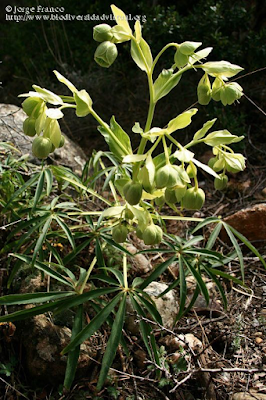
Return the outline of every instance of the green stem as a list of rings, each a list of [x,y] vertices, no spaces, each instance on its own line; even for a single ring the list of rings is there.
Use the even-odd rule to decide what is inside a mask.
[[[109,183],[108,183],[111,190],[113,196],[116,203],[118,203],[118,201],[117,194],[113,183],[110,179]],[[108,177],[108,173],[105,170],[106,168],[101,158],[99,160],[101,167],[105,172],[105,176]]]
[[[127,271],[127,256],[124,252],[123,257],[123,273],[124,285],[124,289],[128,289]]]
[[[151,70],[151,72],[152,74],[154,69],[156,65],[156,64],[161,56],[167,49],[171,47],[175,47],[177,50],[179,46],[177,43],[170,43],[166,45],[158,54],[154,60]]]
[[[169,165],[170,163],[168,150],[165,137],[164,135],[162,138],[164,150],[165,155],[166,165]]]

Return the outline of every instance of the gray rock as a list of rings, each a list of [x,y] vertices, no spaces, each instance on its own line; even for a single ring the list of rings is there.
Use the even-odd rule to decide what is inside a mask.
[[[22,126],[26,116],[22,109],[16,106],[7,104],[0,104],[0,141],[7,141],[12,143],[24,155],[29,153],[29,160],[34,163],[38,164],[41,162],[32,155],[31,145],[33,138],[26,136],[23,132]],[[86,156],[82,149],[76,143],[71,140],[64,134],[65,138],[65,144],[62,148],[58,149],[49,157],[53,164],[66,166],[71,168],[75,173],[80,174],[86,161]]]

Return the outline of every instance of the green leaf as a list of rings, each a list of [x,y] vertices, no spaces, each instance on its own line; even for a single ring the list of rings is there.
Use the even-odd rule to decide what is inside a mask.
[[[248,239],[235,229],[232,226],[228,225],[229,228],[235,236],[245,244],[260,260],[265,268],[266,268],[266,264],[263,258],[256,248],[252,245]],[[226,224],[227,223],[223,223],[224,227]]]
[[[167,95],[179,82],[182,76],[182,74],[180,71],[174,74],[172,70],[168,70],[168,71],[164,70],[158,77],[154,83],[154,102],[156,102],[160,99]]]
[[[175,118],[171,120],[168,124],[167,129],[167,133],[170,134],[177,130],[182,129],[183,129],[189,125],[191,124],[192,116],[193,116],[197,113],[198,109],[194,108],[192,108],[182,113]]]
[[[28,188],[32,186],[38,180],[40,173],[41,172],[38,172],[32,177],[19,189],[15,192],[5,206],[2,211],[2,213],[6,212],[7,209],[10,204],[17,198]]]
[[[39,177],[35,193],[33,205],[33,210],[34,210],[42,194],[43,189],[44,185],[44,179],[45,175],[44,171],[42,171]]]
[[[47,232],[50,227],[53,217],[51,216],[49,216],[43,226],[42,231],[36,243],[33,254],[32,261],[32,265],[33,265],[41,248],[46,237]]]
[[[215,146],[230,144],[239,142],[240,141],[245,137],[243,136],[239,136],[233,135],[227,130],[218,130],[220,131],[215,131],[210,133],[203,139],[204,143],[212,147]]]
[[[227,299],[225,293],[221,284],[215,275],[211,272],[210,271],[208,267],[203,266],[203,267],[208,275],[213,280],[217,287],[221,295],[223,303],[224,308],[227,309]]]
[[[59,81],[67,86],[72,93],[78,92],[77,91],[77,90],[75,86],[67,79],[60,73],[58,71],[54,70],[53,71]]]
[[[78,362],[78,360],[80,352],[80,346],[76,346],[74,350],[70,351],[68,355],[67,365],[65,375],[64,383],[64,387],[68,390],[70,389],[74,379]],[[77,335],[81,332],[83,323],[83,305],[81,304],[78,308],[74,321],[73,328],[72,327],[71,343]]]
[[[161,316],[156,308],[156,306],[151,303],[152,302],[146,300],[143,296],[141,296],[137,293],[136,292],[136,296],[138,299],[144,306],[155,321],[161,325],[163,324]]]
[[[60,146],[61,136],[62,138],[60,126],[57,120],[53,119],[50,123],[50,139],[53,145],[57,148]]]
[[[94,317],[91,321],[73,340],[69,345],[65,347],[61,353],[62,355],[72,350],[78,345],[79,345],[89,338],[92,334],[98,330],[105,321],[119,301],[123,293],[119,293]]]
[[[206,122],[201,129],[196,132],[193,138],[194,141],[199,140],[203,138],[208,131],[214,124],[216,122],[217,118],[215,118],[211,120]]]
[[[116,350],[120,341],[121,336],[124,323],[125,316],[126,302],[126,298],[127,294],[124,293],[112,327],[111,334],[109,339],[107,345],[103,358],[100,373],[97,384],[97,390],[101,390],[107,376],[109,369],[111,366],[116,354]]]
[[[243,282],[244,282],[244,264],[243,255],[240,247],[236,239],[231,230],[231,228],[229,225],[225,224],[223,224],[224,227],[235,249],[239,260],[240,264],[241,273]]]
[[[46,195],[49,196],[52,190],[53,182],[53,175],[50,169],[46,169],[44,170],[46,182],[47,187],[46,185]]]
[[[59,292],[53,291],[55,292],[38,292],[22,294],[13,294],[0,297],[0,305],[5,305],[7,306],[12,305],[33,304],[42,303],[66,297],[73,295],[75,295],[75,292],[71,291],[65,292]]]
[[[131,55],[134,61],[138,66],[141,70],[148,72],[149,72],[152,66],[153,60],[150,48],[147,42],[142,38],[141,37],[139,44],[138,44],[133,40],[131,40]]]
[[[180,294],[179,311],[177,316],[176,319],[177,320],[179,319],[180,315],[182,315],[184,310],[186,301],[187,293],[187,288],[184,268],[183,263],[183,257],[179,256],[179,270],[180,288]]]
[[[221,277],[226,279],[231,280],[235,283],[240,285],[241,286],[245,286],[245,284],[240,280],[236,278],[231,275],[224,272],[223,271],[208,267],[208,271],[213,274],[216,275],[221,276]]]
[[[201,292],[205,299],[207,306],[209,303],[209,295],[208,290],[205,283],[202,278],[199,272],[194,268],[192,264],[188,262],[184,257],[183,260],[186,266],[194,277],[199,287]]]
[[[54,217],[58,223],[64,231],[73,249],[75,250],[75,241],[70,229],[68,227],[61,218],[56,215],[54,215]]]
[[[66,256],[65,256],[63,260],[63,264],[67,265],[68,264],[85,248],[91,243],[92,239],[93,238],[89,238],[76,247],[73,251]]]
[[[114,5],[112,3],[111,8],[111,9],[117,24],[123,28],[125,32],[126,32],[130,35],[132,35],[132,32],[127,20],[127,17],[123,11]]]
[[[176,261],[176,256],[173,256],[164,262],[158,265],[155,270],[151,273],[149,277],[145,279],[143,283],[141,284],[140,289],[142,289],[146,288],[149,284],[157,279],[168,267],[170,265]]]
[[[38,93],[33,92],[34,97],[35,96],[40,95],[38,96],[44,100],[44,101],[54,105],[62,105],[63,103],[62,99],[58,96],[52,92],[44,88],[42,88],[36,85],[32,85],[32,86],[35,90]]]
[[[21,260],[27,264],[29,265],[31,264],[38,269],[46,273],[53,278],[64,284],[73,288],[73,285],[62,275],[58,273],[52,269],[44,263],[37,261],[33,261],[33,257],[31,257],[21,254],[11,254],[15,257]]]
[[[82,90],[74,93],[74,98],[77,106],[76,111],[76,115],[79,117],[84,117],[90,113],[92,109],[92,100],[88,93],[87,94],[86,90]]]
[[[110,267],[104,267],[106,268],[101,268],[107,271],[109,271],[114,274],[117,280],[122,287],[124,285],[124,281],[123,274],[118,270],[114,268]]]
[[[97,237],[96,242],[95,253],[97,258],[97,262],[99,267],[105,267],[105,262],[102,250],[99,239]]]
[[[65,302],[65,300],[58,300],[51,303],[45,304],[31,308],[18,311],[15,312],[8,315],[6,315],[0,316],[0,322],[4,322],[15,321],[26,319],[32,317],[36,315],[44,314],[45,312],[52,311],[57,307]]]
[[[112,137],[106,128],[102,126],[99,126],[98,129],[100,132],[104,137],[112,153],[116,156],[120,163],[126,155],[132,154],[132,151],[130,139],[126,132],[125,132],[119,124],[115,121],[115,117],[113,116],[110,121],[110,128],[116,138],[116,140]]]
[[[222,223],[218,223],[211,233],[209,237],[208,241],[206,245],[206,249],[211,249],[214,245],[219,235],[222,228]]]

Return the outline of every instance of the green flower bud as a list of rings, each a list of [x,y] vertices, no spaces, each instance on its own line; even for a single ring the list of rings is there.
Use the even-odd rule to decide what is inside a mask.
[[[189,177],[189,178],[193,178],[195,173],[196,176],[197,174],[197,169],[195,165],[194,164],[190,165],[192,164],[189,164],[186,170],[186,172]]]
[[[127,227],[124,225],[120,224],[120,225],[115,226],[112,231],[112,237],[114,241],[118,243],[122,243],[125,242],[127,237],[128,231]]]
[[[243,94],[243,90],[242,88],[239,84],[235,82],[230,82],[232,83],[225,84],[225,86],[224,86],[220,96],[221,97],[221,101],[224,106],[233,104],[236,100],[240,99]]]
[[[60,148],[64,146],[65,142],[65,138],[62,134],[61,137],[60,142],[58,147]]]
[[[165,196],[163,196],[155,198],[155,204],[158,206],[163,206],[165,203]]]
[[[185,195],[182,200],[182,204],[184,208],[191,210],[197,210],[201,209],[205,201],[205,194],[203,190],[199,188],[197,190],[194,186],[193,188],[189,188],[186,192]]]
[[[178,68],[181,68],[185,66],[188,62],[189,56],[187,55],[183,55],[185,54],[181,53],[179,49],[178,49],[175,54],[174,59],[174,61]]]
[[[126,201],[131,205],[137,205],[141,199],[142,195],[142,186],[139,182],[135,183],[131,181],[124,186],[123,191]]]
[[[143,230],[138,227],[136,230],[136,235],[139,239],[143,240]]]
[[[220,158],[222,159],[217,159],[214,164],[212,168],[215,172],[218,172],[224,169],[225,165],[225,163],[224,159]]]
[[[154,188],[153,185],[155,184],[151,180],[150,174],[148,169],[145,165],[140,171],[138,175],[138,179],[142,184],[144,190],[149,193],[153,193],[152,192]]]
[[[177,201],[177,202],[181,202],[182,199],[185,195],[187,190],[187,186],[185,184],[183,187],[179,187],[175,189],[175,194]]]
[[[35,125],[36,119],[31,117],[28,117],[23,123],[23,130],[26,135],[31,137],[35,136],[36,132]]]
[[[23,111],[30,117],[33,112],[33,111],[37,104],[38,104],[43,101],[38,97],[28,97],[23,101],[22,106]]]
[[[158,244],[161,242],[163,233],[161,228],[159,226],[152,224],[151,223],[143,232],[143,240],[146,245],[151,245]]]
[[[226,153],[224,163],[225,161],[225,167],[228,172],[235,173],[242,171],[245,169],[245,158],[242,154],[238,153],[233,153],[235,154],[230,153]]]
[[[51,151],[52,147],[52,143],[49,138],[45,138],[41,136],[37,136],[33,141],[32,144],[32,151],[35,157],[42,159],[48,158],[47,157]]]
[[[188,56],[192,55],[197,48],[203,43],[199,42],[195,42],[185,41],[180,45],[179,49],[181,53]]]
[[[222,174],[218,176],[221,178],[215,178],[214,182],[214,186],[216,190],[224,190],[226,188],[228,181],[228,177],[229,176],[225,175]]]
[[[111,40],[112,39],[111,26],[107,24],[102,24],[95,26],[93,29],[93,39],[98,42],[102,42]]]
[[[166,202],[170,203],[171,204],[175,204],[177,202],[176,193],[175,195],[175,190],[173,189],[167,188],[165,191],[165,198]]]
[[[98,64],[103,67],[108,68],[112,65],[116,58],[118,54],[117,48],[115,44],[108,41],[104,41],[106,42],[101,43],[97,48],[94,55],[94,58],[97,63]]]
[[[134,218],[134,214],[133,213],[130,209],[126,208],[124,212],[125,219],[132,219]]]
[[[208,162],[208,166],[213,169],[214,165],[218,160],[218,158],[216,157],[212,157]]]
[[[213,83],[212,85],[212,89],[211,96],[214,101],[220,101],[221,99],[221,91],[224,84],[224,83],[220,78],[216,78]]]
[[[168,164],[158,170],[156,174],[156,184],[157,188],[165,188],[163,187],[171,188],[178,185],[182,185],[183,184],[182,179],[182,173],[179,168],[180,167],[169,164]]]
[[[197,89],[198,100],[199,104],[204,105],[210,104],[209,103],[211,99],[211,86],[209,78],[207,74],[205,73],[199,83]]]

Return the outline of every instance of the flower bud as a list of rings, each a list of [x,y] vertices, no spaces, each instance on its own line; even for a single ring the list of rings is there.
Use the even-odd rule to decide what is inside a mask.
[[[93,39],[98,42],[102,42],[111,40],[112,39],[111,26],[107,24],[102,24],[95,26],[93,29]]]
[[[36,132],[35,125],[36,119],[31,117],[28,117],[23,123],[23,130],[26,135],[31,137],[35,136]]]
[[[214,165],[218,160],[218,158],[216,157],[212,157],[208,162],[208,166],[213,169]]]
[[[38,97],[28,97],[23,101],[22,106],[23,111],[30,117],[33,112],[33,111],[37,104],[38,104],[43,101]]]
[[[232,82],[224,85],[222,92],[221,90],[221,101],[224,106],[233,104],[236,100],[240,99],[243,94],[243,90],[241,86],[237,83],[236,82]]]
[[[203,190],[199,188],[197,190],[194,186],[193,188],[189,188],[186,192],[186,193],[182,200],[182,204],[184,208],[191,210],[197,210],[201,209],[205,201],[205,194]]]
[[[152,224],[147,227],[146,228],[143,233],[143,240],[146,245],[152,245],[157,244],[161,242],[163,233],[161,228],[159,226]]]
[[[103,67],[108,68],[112,65],[116,58],[118,54],[117,48],[115,44],[108,41],[104,41],[106,42],[101,43],[97,48],[94,55],[94,58],[97,63],[98,64]]]
[[[179,49],[181,53],[188,56],[192,55],[197,48],[202,44],[201,42],[197,42],[185,41],[180,45]]]
[[[136,235],[139,239],[143,240],[143,230],[138,227],[136,230]]]
[[[216,78],[213,83],[212,85],[212,89],[211,96],[214,101],[220,101],[221,99],[221,94],[222,88],[224,83],[223,82],[220,78]]]
[[[171,203],[169,204],[174,204],[178,201],[177,200],[175,193],[175,190],[173,189],[167,188],[165,191],[165,198],[166,202]]]
[[[184,55],[183,52],[182,54],[178,48],[177,50],[174,57],[174,61],[178,68],[181,68],[185,66],[188,62],[189,57],[188,55]]]
[[[183,187],[179,187],[175,188],[175,194],[177,201],[178,202],[180,203],[183,197],[184,197],[187,190],[187,186],[185,184]]]
[[[124,225],[120,224],[116,226],[115,226],[112,231],[112,237],[114,241],[118,243],[122,243],[125,242],[127,237],[128,231],[127,227]]]
[[[49,138],[45,138],[41,136],[37,136],[33,141],[32,144],[32,151],[35,157],[42,159],[48,158],[47,157],[51,151],[52,147],[52,143]]]
[[[219,177],[220,178],[215,178],[214,182],[214,186],[216,190],[224,190],[226,187],[228,182],[228,178],[227,175],[220,174]]]
[[[155,198],[155,203],[156,205],[161,207],[162,206],[165,204],[165,196],[163,196]]]
[[[137,205],[141,199],[142,195],[142,186],[139,182],[135,183],[131,181],[124,186],[123,191],[126,201],[131,205]]]
[[[133,219],[134,217],[134,215],[132,211],[128,208],[126,208],[124,212],[125,219]]]
[[[183,184],[181,171],[180,171],[178,166],[170,165],[172,164],[168,164],[158,170],[156,174],[156,184],[157,188],[165,188],[163,187],[171,188],[178,185],[182,185]]]
[[[211,99],[211,86],[209,78],[207,74],[205,74],[201,79],[198,85],[197,90],[198,100],[199,104],[204,105],[210,104],[209,103]]]

